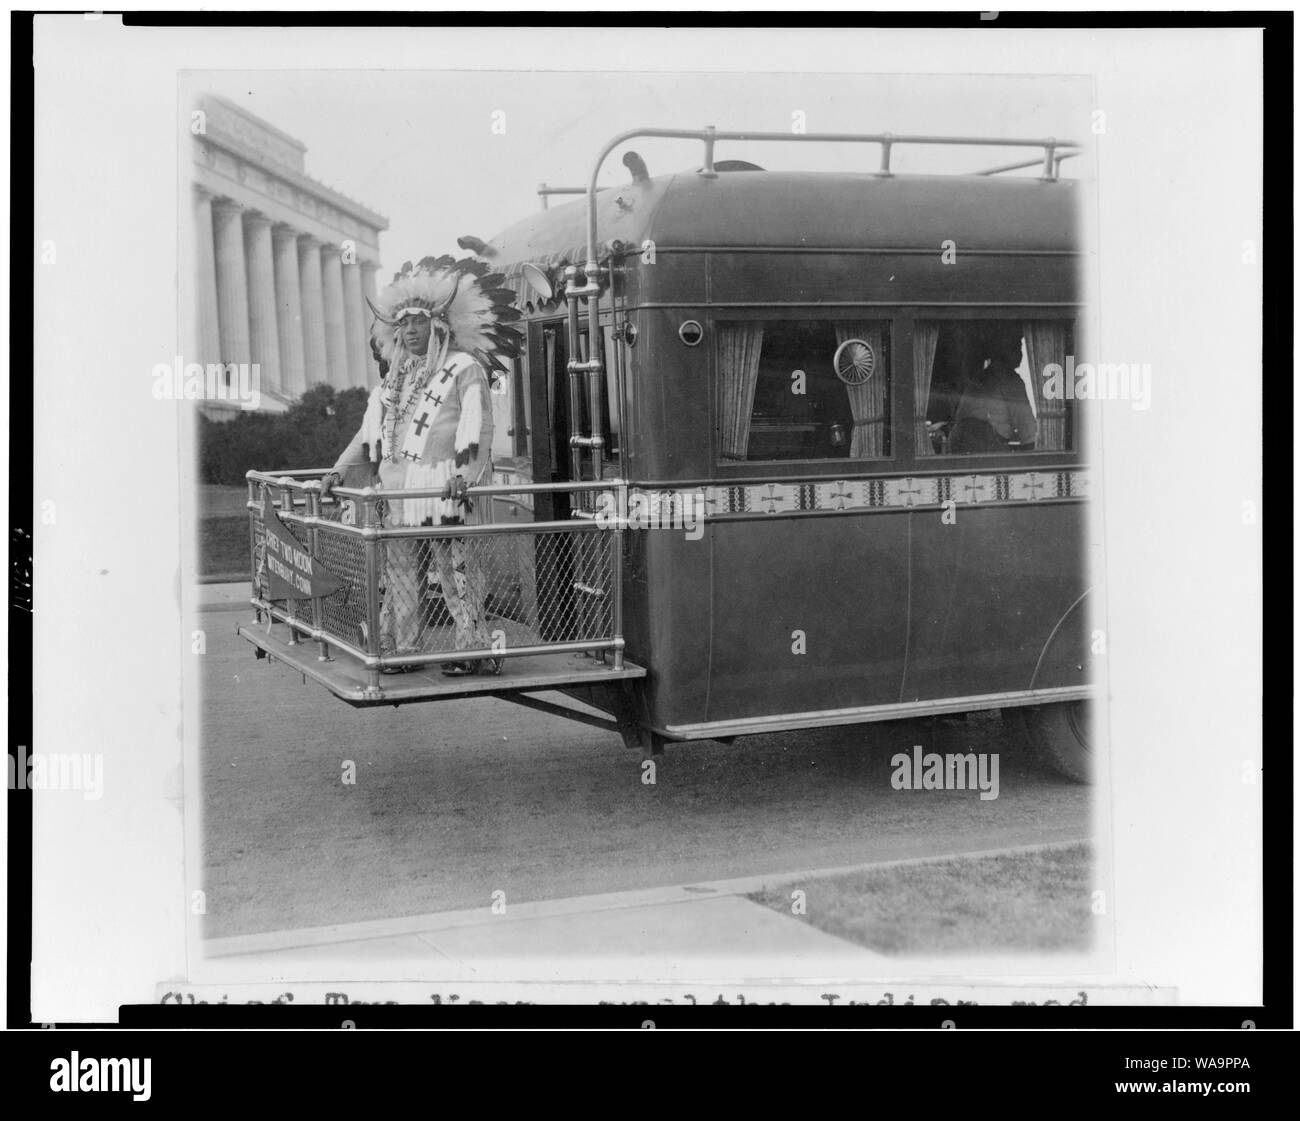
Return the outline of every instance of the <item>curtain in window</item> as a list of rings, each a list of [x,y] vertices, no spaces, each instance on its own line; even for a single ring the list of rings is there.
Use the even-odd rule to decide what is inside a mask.
[[[937,322],[915,321],[912,334],[915,430],[915,453],[917,457],[934,455],[934,448],[927,429],[927,418],[934,361],[936,352],[939,327]]]
[[[1023,324],[1023,335],[1038,424],[1036,450],[1060,451],[1068,449],[1068,421],[1065,399],[1048,400],[1044,395],[1045,367],[1054,363],[1064,368],[1067,344],[1066,324],[1031,319]]]
[[[875,368],[872,376],[862,385],[845,385],[854,421],[849,458],[879,457],[885,455],[886,395],[888,372],[885,366],[882,324],[863,321],[835,321],[837,345],[854,338],[867,342],[875,357]]]
[[[716,329],[717,365],[722,401],[721,456],[727,460],[746,460],[764,326],[756,323],[718,324]]]

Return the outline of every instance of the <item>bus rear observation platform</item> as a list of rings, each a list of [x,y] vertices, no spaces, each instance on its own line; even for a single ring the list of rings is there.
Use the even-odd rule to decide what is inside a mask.
[[[338,487],[327,497],[321,494],[320,470],[247,474],[253,619],[239,625],[236,632],[263,656],[292,668],[354,706],[390,705],[469,696],[498,696],[550,712],[558,706],[524,694],[559,689],[627,717],[625,684],[647,677],[647,670],[624,659],[621,604],[623,519],[582,516],[600,491],[625,499],[623,482],[471,488],[480,515],[465,524],[393,526],[385,516],[385,501],[437,496],[437,492],[406,491],[383,495],[378,490]],[[482,521],[483,500],[508,494],[517,504],[542,491],[566,491],[578,510],[566,521]],[[442,591],[453,576],[462,593],[468,587],[481,615],[473,649],[456,646],[456,627]],[[480,673],[448,676],[442,669],[454,662],[479,662]],[[391,635],[404,635],[407,648],[395,650]]]
[[[331,693],[357,707],[395,704],[473,696],[499,696],[505,693],[588,686],[644,678],[646,670],[625,660],[620,669],[582,652],[567,654],[553,652],[505,659],[500,675],[445,677],[437,665],[419,667],[407,673],[382,677],[377,694],[368,689],[369,675],[362,661],[342,654],[326,660],[319,659],[314,644],[298,641],[291,644],[289,626],[279,623],[241,623],[236,632],[272,660],[281,662],[328,689]]]

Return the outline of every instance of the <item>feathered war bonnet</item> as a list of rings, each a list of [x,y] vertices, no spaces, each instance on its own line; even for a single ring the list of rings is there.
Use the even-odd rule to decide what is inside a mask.
[[[468,257],[458,261],[448,255],[422,258],[414,267],[408,260],[391,283],[370,306],[376,317],[370,332],[385,361],[396,366],[401,320],[413,312],[427,314],[447,335],[447,352],[460,351],[475,357],[494,382],[498,373],[509,373],[506,361],[518,357],[523,338],[511,324],[521,317],[512,305],[516,294],[504,284],[504,275],[491,273],[489,264]]]

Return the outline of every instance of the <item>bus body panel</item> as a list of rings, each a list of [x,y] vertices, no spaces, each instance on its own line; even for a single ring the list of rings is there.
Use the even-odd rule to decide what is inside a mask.
[[[1035,669],[1056,624],[1087,588],[1081,553],[1083,505],[1076,503],[1036,504],[1027,502],[1002,506],[961,505],[950,525],[943,522],[940,510],[913,514],[908,589],[912,606],[903,701],[918,701],[950,696],[976,696],[1007,690],[1081,684],[1078,673],[1063,678],[1059,664],[1035,683]]]
[[[907,598],[893,590],[907,587],[907,513],[872,516],[779,517],[713,523],[709,536],[713,545],[712,658],[706,670],[710,684],[706,719],[713,720],[898,702],[907,643]]]
[[[612,289],[601,300],[605,330],[631,325],[634,340],[617,342],[624,372],[619,461],[605,465],[634,487],[722,489],[759,480],[948,478],[953,486],[972,474],[1079,471],[1079,451],[963,457],[914,456],[911,322],[917,319],[1075,317],[1079,313],[1078,184],[1029,179],[724,171],[714,179],[687,173],[601,191],[596,198],[601,254],[612,252]],[[791,714],[936,702],[1037,689],[1077,688],[1088,683],[1084,501],[1072,495],[1056,501],[961,502],[950,521],[941,506],[747,517],[709,517],[698,541],[679,528],[631,528],[624,534],[623,629],[628,659],[648,670],[640,705],[646,725],[659,729]],[[886,322],[892,380],[889,454],[881,459],[719,462],[720,397],[714,342],[716,324],[729,318],[864,319]],[[518,276],[525,261],[550,268],[585,263],[584,202],[537,213],[493,239],[494,265],[516,281],[529,326],[535,477],[567,479],[567,430],[549,434],[540,328],[564,313],[563,297],[542,303]],[[700,345],[686,346],[678,332],[691,319],[704,329]]]

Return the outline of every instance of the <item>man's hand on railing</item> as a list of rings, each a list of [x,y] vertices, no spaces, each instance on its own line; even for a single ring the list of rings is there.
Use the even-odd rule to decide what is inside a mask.
[[[457,475],[445,484],[443,494],[443,500],[462,502],[467,500],[467,493],[469,485],[463,476]]]

